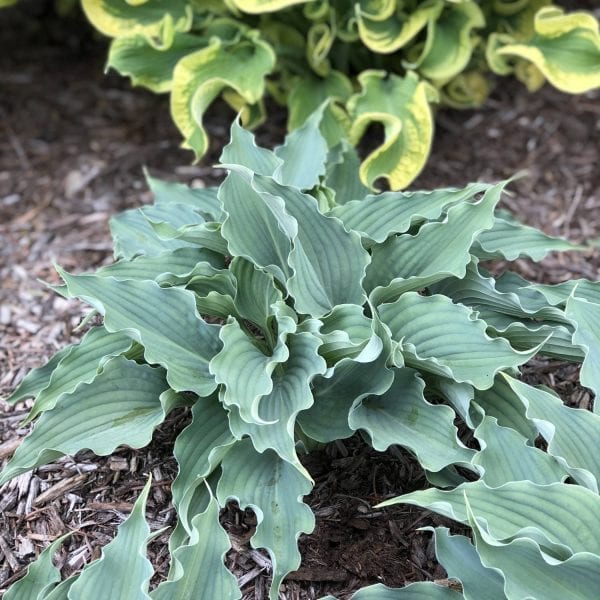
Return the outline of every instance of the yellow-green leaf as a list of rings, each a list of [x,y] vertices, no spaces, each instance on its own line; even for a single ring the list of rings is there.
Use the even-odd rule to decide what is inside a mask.
[[[264,78],[275,66],[275,56],[271,47],[260,38],[257,31],[251,31],[236,43],[229,45],[223,44],[219,38],[214,37],[208,46],[181,59],[175,68],[171,101],[171,110],[172,116],[185,138],[184,146],[193,149],[199,158],[206,152],[208,145],[208,138],[203,126],[203,114],[215,98],[224,90],[232,89],[247,106],[258,104],[264,93],[265,83]]]
[[[357,145],[369,126],[374,122],[381,123],[384,128],[384,142],[366,157],[360,168],[361,181],[371,187],[379,177],[387,178],[392,189],[405,188],[416,177],[423,167],[429,153],[433,134],[433,117],[429,102],[437,100],[437,94],[431,86],[410,72],[403,78],[381,71],[369,70],[360,74],[358,78],[362,88],[361,92],[352,96],[348,102],[348,109],[353,122],[350,133],[351,142]]]

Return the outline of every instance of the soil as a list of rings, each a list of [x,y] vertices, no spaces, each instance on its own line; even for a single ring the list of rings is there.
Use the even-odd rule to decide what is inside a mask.
[[[211,169],[226,138],[232,112],[217,104],[207,120],[213,144],[207,159],[193,166],[191,154],[179,148],[180,137],[170,119],[167,98],[136,89],[114,74],[102,75],[106,46],[77,15],[58,22],[42,3],[25,3],[26,10],[39,10],[42,21],[23,20],[15,9],[0,15],[0,397],[8,395],[30,368],[41,364],[61,346],[82,336],[76,329],[85,311],[80,303],[59,298],[38,281],[58,282],[53,263],[75,272],[89,271],[112,260],[108,221],[114,213],[152,201],[142,177],[144,165],[153,175],[199,185],[214,185],[222,174]],[[547,86],[533,96],[516,82],[501,81],[486,106],[478,111],[439,110],[436,137],[428,166],[413,186],[420,189],[462,184],[476,180],[495,181],[527,168],[528,176],[515,182],[503,203],[524,221],[549,233],[588,243],[600,239],[600,93],[569,97]],[[306,456],[306,465],[316,483],[308,500],[317,517],[316,532],[299,540],[304,560],[299,570],[286,579],[282,599],[312,599],[331,593],[344,600],[359,586],[379,582],[394,586],[421,580],[444,580],[445,572],[435,561],[430,535],[416,530],[425,525],[451,524],[426,511],[404,506],[383,510],[371,508],[382,500],[426,485],[421,469],[408,453],[394,447],[385,453],[375,452],[357,436]],[[171,450],[176,436],[190,419],[184,410],[171,415],[157,431],[151,444],[142,450],[120,449],[108,458],[84,452],[22,475],[0,488],[0,593],[23,574],[27,566],[49,542],[67,531],[74,531],[56,560],[66,577],[97,556],[130,511],[148,473],[154,474],[147,515],[153,529],[174,526],[175,514],[170,502],[170,483],[177,472]],[[266,555],[248,545],[255,521],[253,514],[230,505],[221,517],[234,542],[226,560],[242,584],[245,600],[267,598],[270,563]],[[574,277],[600,278],[600,253],[597,247],[581,253],[550,256],[538,264],[518,260],[518,270],[532,280],[555,283]],[[535,360],[524,371],[528,380],[552,385],[569,404],[587,409],[592,401],[591,393],[577,384],[578,368],[555,361]],[[27,412],[28,402],[12,407],[0,402],[0,460],[5,461],[28,430],[18,424]],[[150,556],[157,572],[153,585],[164,577],[168,568],[167,533],[150,544]],[[259,132],[260,142],[271,146],[281,140],[286,115],[274,109],[272,119]]]

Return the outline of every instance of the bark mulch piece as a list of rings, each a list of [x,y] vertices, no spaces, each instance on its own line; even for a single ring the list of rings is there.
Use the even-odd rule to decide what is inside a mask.
[[[167,99],[130,87],[121,77],[101,74],[106,42],[97,40],[83,21],[56,22],[46,14],[43,30],[7,10],[0,25],[0,234],[0,396],[7,396],[30,368],[41,364],[56,350],[81,336],[77,328],[85,311],[79,303],[58,298],[36,279],[57,283],[53,261],[74,272],[88,271],[112,260],[107,219],[116,212],[151,201],[141,173],[145,164],[153,174],[198,185],[213,185],[217,179],[209,166],[218,160],[219,146],[226,141],[231,112],[218,105],[207,120],[214,144],[209,157],[199,165],[191,165],[192,155],[179,149],[180,137],[169,119]],[[516,82],[502,82],[484,109],[470,112],[439,111],[436,139],[428,166],[413,187],[429,188],[505,178],[525,168],[530,174],[511,185],[514,194],[503,202],[525,222],[582,243],[600,238],[600,94],[570,97],[549,88],[531,96]],[[428,512],[405,506],[375,509],[377,502],[426,485],[420,468],[406,452],[394,448],[378,454],[357,436],[308,455],[304,460],[316,483],[308,500],[316,515],[316,532],[299,540],[304,563],[285,583],[282,598],[310,600],[330,592],[345,600],[358,586],[379,582],[395,586],[418,580],[437,580],[451,586],[434,557],[430,534],[415,531],[423,525],[453,525]],[[170,502],[170,485],[178,469],[171,453],[175,437],[190,420],[187,411],[177,411],[158,429],[150,446],[140,450],[121,448],[108,458],[83,452],[22,475],[0,488],[0,592],[24,574],[27,566],[49,542],[72,530],[57,559],[65,577],[99,555],[100,548],[114,537],[116,527],[125,519],[150,472],[154,478],[146,515],[153,529],[174,526],[175,514]],[[267,598],[270,564],[267,555],[248,544],[256,523],[255,515],[231,504],[221,516],[234,544],[226,561],[239,578],[246,600]],[[539,264],[518,260],[518,271],[537,281],[556,282],[575,277],[599,278],[600,253],[596,248],[579,254],[551,255]],[[571,406],[590,407],[593,394],[577,384],[578,367],[547,360],[535,360],[524,371],[528,382],[551,384]],[[30,402],[11,407],[0,403],[0,460],[4,464],[28,429],[20,426]],[[149,553],[157,572],[152,584],[157,584],[168,571],[167,532],[151,543]],[[280,140],[285,116],[279,111],[258,135],[268,145]]]

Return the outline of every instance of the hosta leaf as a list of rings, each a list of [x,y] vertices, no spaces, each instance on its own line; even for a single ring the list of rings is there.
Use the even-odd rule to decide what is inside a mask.
[[[135,256],[142,254],[150,256],[154,256],[180,248],[194,245],[187,242],[175,239],[161,239],[154,229],[141,209],[132,209],[110,218],[110,229],[114,244],[114,254],[115,258],[131,259]]]
[[[232,4],[244,12],[255,14],[258,13],[273,12],[281,10],[293,5],[308,2],[311,0],[231,0]]]
[[[242,597],[234,575],[225,567],[224,556],[230,548],[230,542],[227,534],[219,524],[219,505],[212,498],[207,509],[202,513],[194,516],[191,521],[191,532],[189,542],[173,551],[173,560],[177,561],[179,568],[177,576],[162,583],[149,596],[154,600],[205,598],[236,600]]]
[[[276,344],[270,324],[274,319],[272,305],[283,301],[282,293],[276,288],[272,275],[255,267],[253,263],[240,257],[235,257],[230,264],[230,271],[236,279],[236,287],[234,301],[236,312],[243,318],[258,326],[272,350]]]
[[[73,346],[71,350],[58,364],[52,374],[47,386],[38,394],[27,418],[26,422],[33,420],[37,415],[54,407],[61,395],[71,393],[82,383],[91,383],[102,368],[104,363],[110,358],[124,353],[131,348],[133,341],[123,333],[109,333],[102,327],[94,327],[87,333],[78,345]]]
[[[546,555],[535,541],[529,538],[520,538],[504,543],[498,541],[484,529],[484,525],[471,513],[469,517],[477,552],[483,564],[502,573],[505,582],[504,589],[507,598],[542,598],[550,600],[560,600],[567,598],[577,600],[587,600],[595,596],[600,585],[600,557],[587,552],[577,553],[561,562],[553,560]]]
[[[249,435],[256,450],[262,452],[267,449],[274,449],[281,458],[293,464],[303,472],[303,468],[296,455],[294,430],[296,418],[299,412],[308,409],[313,403],[313,396],[311,390],[311,383],[314,377],[325,372],[326,366],[324,359],[317,354],[321,341],[309,332],[288,335],[289,359],[273,373],[273,390],[260,400],[259,415],[264,424],[248,423],[240,418],[236,409],[232,410],[229,416],[230,428],[233,434],[240,439],[245,435]]]
[[[348,421],[351,408],[358,401],[372,394],[378,395],[387,392],[394,379],[393,372],[386,367],[387,357],[380,349],[378,354],[363,361],[347,358],[341,360],[323,376],[315,378],[312,385],[314,401],[313,406],[299,414],[298,421],[303,431],[313,439],[325,443],[351,436],[354,432]]]
[[[526,408],[518,396],[509,386],[505,377],[498,375],[495,380],[494,384],[491,388],[484,390],[475,390],[475,401],[478,407],[482,409],[486,415],[494,417],[498,422],[500,426],[511,428],[519,433],[532,444],[538,435],[538,430],[534,423],[527,418],[526,413]]]
[[[62,396],[54,409],[42,414],[30,434],[24,439],[3,471],[0,478],[2,483],[21,473],[65,455],[73,455],[84,449],[89,449],[99,456],[109,455],[118,446],[124,444],[134,448],[140,448],[150,442],[153,430],[161,422],[172,405],[174,398],[164,393],[168,388],[162,369],[137,364],[122,357],[117,357],[108,361],[103,370],[92,383],[79,385],[73,393]]]
[[[32,369],[23,379],[8,398],[4,401],[10,404],[14,404],[26,398],[37,396],[42,390],[48,386],[52,374],[62,359],[67,356],[74,348],[75,344],[67,346],[60,350],[49,359],[47,363],[42,366]]]
[[[78,578],[78,574],[63,581],[55,587],[48,595],[44,596],[43,600],[69,600],[69,596],[68,596],[70,589],[75,582]]]
[[[222,90],[232,89],[245,105],[253,105],[260,101],[264,93],[264,78],[274,68],[275,56],[270,46],[260,39],[256,31],[233,44],[226,45],[217,37],[212,37],[209,45],[198,51],[189,54],[178,62],[174,72],[171,96],[171,112],[174,120],[185,138],[184,145],[194,151],[199,158],[206,152],[208,145],[208,138],[203,126],[202,118],[205,111]]]
[[[175,282],[183,283],[195,275],[213,275],[225,267],[224,258],[215,252],[202,248],[185,247],[154,256],[141,255],[129,260],[123,260],[97,270],[94,274],[121,280],[131,279],[136,280],[152,280],[162,284]]]
[[[501,183],[487,191],[481,200],[473,204],[468,203],[458,204],[450,208],[445,219],[438,222],[425,223],[416,235],[405,234],[390,239],[383,244],[373,248],[371,262],[367,270],[364,287],[369,291],[375,290],[370,297],[375,304],[395,299],[404,291],[419,289],[450,276],[463,277],[471,258],[469,250],[476,235],[482,230],[492,226],[494,208],[499,200],[503,187]],[[440,252],[440,248],[444,248],[445,252]]]
[[[218,336],[219,326],[207,324],[197,313],[193,292],[178,288],[161,288],[153,281],[121,281],[111,278],[88,275],[74,276],[58,270],[67,285],[70,295],[84,299],[104,315],[104,326],[111,332],[124,331],[144,346],[146,360],[150,363],[159,364],[167,368],[167,380],[175,391],[193,391],[203,397],[215,390],[216,384],[208,368],[208,363],[221,347]],[[159,312],[147,310],[149,306],[161,307]]]
[[[256,548],[265,548],[269,553],[273,566],[273,579],[269,596],[270,600],[276,600],[281,582],[287,573],[298,568],[301,558],[297,548],[297,539],[301,533],[308,533],[313,530],[315,521],[312,512],[308,506],[302,502],[302,497],[310,492],[312,485],[299,471],[272,451],[268,450],[261,454],[254,451],[250,439],[239,441],[226,455],[222,464],[223,472],[217,488],[217,496],[222,506],[230,499],[237,500],[242,510],[250,506],[257,516],[257,529],[251,540],[252,546]]]
[[[439,218],[447,207],[472,199],[479,193],[492,187],[488,184],[474,183],[460,190],[450,188],[433,191],[386,192],[381,194],[367,196],[360,200],[351,201],[337,206],[331,211],[332,215],[340,219],[346,228],[354,230],[358,232],[369,240],[381,243],[394,233],[404,233],[412,226],[420,222]]]
[[[153,571],[152,565],[146,556],[146,545],[153,536],[144,516],[148,496],[151,486],[151,480],[149,479],[136,502],[129,517],[119,526],[116,537],[102,550],[102,557],[85,568],[70,588],[68,596],[70,600],[88,600],[92,597],[96,600],[113,600],[117,598],[136,600],[149,600],[148,590]]]
[[[173,71],[178,61],[189,53],[206,45],[207,40],[201,37],[184,33],[175,33],[171,44],[166,48],[158,48],[143,35],[125,35],[116,39],[111,43],[107,62],[107,68],[112,67],[122,75],[129,76],[133,85],[140,85],[158,93],[169,92],[172,85]]]
[[[296,187],[300,189],[311,189],[325,173],[325,164],[328,152],[328,146],[319,129],[325,107],[324,104],[310,115],[303,125],[288,134],[284,144],[275,149],[275,155],[282,161],[273,174],[274,179],[283,185]]]
[[[545,7],[536,12],[534,24],[535,33],[530,39],[510,42],[505,45],[496,43],[495,39],[490,39],[492,54],[498,54],[500,58],[516,56],[532,62],[555,87],[567,93],[582,93],[600,87],[600,37],[597,20],[592,14],[581,12],[566,13],[558,7]]]
[[[199,398],[192,407],[192,422],[180,433],[175,442],[174,453],[179,466],[179,472],[172,485],[172,498],[180,519],[191,535],[190,524],[182,503],[185,495],[214,470],[235,440],[229,429],[226,411],[216,396],[212,396],[205,398]]]
[[[271,254],[277,254],[281,257],[277,259],[280,265],[285,259],[294,272],[287,282],[288,289],[295,299],[295,311],[318,317],[322,316],[339,304],[362,304],[366,299],[361,283],[370,256],[362,246],[358,235],[352,232],[348,234],[339,220],[325,216],[320,212],[314,198],[293,187],[280,185],[271,178],[255,175],[251,178],[245,171],[242,175],[246,185],[245,198],[255,192],[272,211],[270,215],[275,215],[277,231],[286,235],[293,245],[289,257],[282,247],[267,248],[271,240],[276,238],[273,234],[267,238],[248,235],[248,222],[242,224],[246,232],[245,237],[254,251],[259,245]],[[230,235],[228,227],[229,217],[223,227],[224,237]],[[241,222],[235,226],[242,228]]]
[[[395,377],[392,386],[385,394],[366,398],[352,408],[348,421],[352,429],[364,429],[369,435],[371,444],[377,451],[385,451],[390,445],[397,444],[410,449],[416,456],[422,466],[431,471],[439,471],[450,464],[459,463],[470,463],[475,452],[463,446],[457,438],[457,431],[453,423],[455,416],[454,411],[446,406],[429,404],[422,395],[425,385],[413,369],[403,368],[394,370]]]
[[[526,408],[526,416],[534,422],[539,432],[547,443],[547,450],[572,476],[579,483],[597,492],[600,479],[600,458],[595,452],[589,452],[589,448],[594,446],[600,437],[600,416],[585,410],[570,408],[564,405],[560,399],[549,392],[536,388],[503,374],[504,379]]]
[[[531,290],[514,286],[503,285],[508,283],[505,277],[496,280],[478,267],[476,259],[466,267],[466,272],[460,277],[447,278],[432,286],[432,291],[448,296],[454,301],[476,309],[485,321],[489,313],[497,313],[511,317],[506,323],[518,322],[519,318],[538,319],[530,322],[531,326],[539,325],[539,320],[546,319],[550,321],[568,323],[562,310],[550,305],[543,295]],[[491,321],[491,326],[498,327],[497,322]]]
[[[346,139],[342,139],[339,144],[332,148],[328,156],[326,174],[324,183],[328,189],[333,191],[335,200],[334,205],[341,206],[351,201],[364,198],[370,190],[361,182],[359,174],[360,160],[356,150]],[[339,218],[339,215],[333,214]]]
[[[72,534],[69,533],[60,537],[53,542],[38,556],[36,560],[29,565],[26,575],[15,583],[3,596],[3,600],[32,600],[45,599],[61,579],[61,575],[60,571],[53,563],[53,557],[67,537]]]
[[[378,309],[382,321],[390,328],[393,339],[401,343],[402,352],[408,366],[452,378],[459,382],[471,383],[476,389],[486,389],[492,386],[495,373],[503,368],[514,367],[524,363],[535,354],[536,349],[526,352],[517,352],[502,338],[491,339],[485,332],[486,324],[475,318],[471,310],[461,305],[454,305],[449,298],[439,295],[424,297],[415,292],[406,292],[394,303],[381,305]]]
[[[147,0],[143,3],[124,0],[82,0],[82,7],[89,21],[102,33],[111,37],[130,36],[139,33],[145,36],[158,47],[169,47],[176,31],[183,32],[188,31],[192,25],[192,7],[184,0]]]
[[[447,587],[431,582],[417,582],[408,585],[402,588],[390,588],[382,584],[376,584],[361,589],[351,596],[351,600],[460,600],[464,597],[459,593]],[[327,596],[321,600],[336,600],[331,596]]]
[[[286,344],[287,336],[296,329],[296,322],[284,312],[278,317],[277,343],[271,352],[268,348],[261,348],[255,338],[247,334],[241,324],[232,317],[221,329],[220,336],[223,343],[222,349],[211,361],[210,370],[218,384],[223,384],[222,393],[222,400],[225,405],[238,407],[240,417],[248,423],[264,423],[259,413],[259,405],[263,397],[271,393],[273,389],[272,375],[275,368],[288,360],[289,350]]]
[[[519,258],[527,257],[535,261],[541,261],[550,251],[581,250],[582,246],[572,243],[565,239],[546,235],[538,229],[524,225],[515,221],[496,217],[492,228],[481,232],[478,236],[474,248],[474,253],[481,258],[486,260],[500,258],[513,261]]]
[[[171,223],[162,222],[152,222],[151,226],[162,240],[169,240],[173,239],[182,241],[222,255],[227,254],[227,245],[221,234],[221,224],[217,222],[206,222],[189,225],[185,225],[179,228],[174,227]]]
[[[581,346],[586,350],[580,374],[580,382],[594,391],[597,400],[594,405],[594,412],[600,415],[600,368],[600,304],[578,297],[579,288],[576,288],[573,295],[568,298],[565,311],[567,316],[575,323],[575,331],[573,335],[573,342]]]
[[[345,103],[353,91],[352,85],[349,79],[343,72],[332,70],[321,78],[312,73],[298,78],[291,86],[287,99],[288,111],[288,130],[292,131],[303,124],[315,110],[328,100]],[[335,119],[334,114],[328,112],[331,108],[327,108],[324,118],[325,122],[329,119]]]
[[[542,293],[549,303],[555,305],[565,306],[568,299],[576,288],[576,297],[596,304],[600,304],[600,282],[596,282],[582,279],[577,280],[572,280],[553,285],[532,283],[528,286],[533,290]]]
[[[518,535],[526,535],[542,543],[547,552],[555,552],[565,547],[569,553],[597,553],[600,549],[600,540],[596,534],[600,507],[600,496],[581,486],[558,483],[547,485],[538,485],[527,481],[511,482],[497,488],[491,488],[482,481],[477,481],[463,484],[450,492],[433,489],[413,492],[384,502],[378,506],[387,506],[400,503],[406,503],[424,507],[455,520],[468,524],[467,502],[477,518],[485,520],[490,535],[499,540],[511,538]]]
[[[384,142],[366,158],[360,169],[360,176],[365,185],[371,187],[378,178],[382,177],[387,179],[391,188],[395,190],[405,187],[415,178],[424,165],[428,155],[433,134],[433,120],[429,102],[436,99],[436,94],[426,82],[420,81],[414,73],[410,72],[403,78],[380,71],[368,70],[361,73],[357,78],[363,90],[350,98],[347,105],[352,121],[350,139],[356,146],[372,122],[382,123],[384,130]]]
[[[434,22],[439,16],[443,8],[443,2],[439,0],[429,0],[402,14],[394,13],[386,18],[381,18],[379,13],[371,16],[369,12],[361,9],[361,3],[357,3],[356,9],[358,29],[361,40],[371,51],[382,54],[393,53],[406,45],[430,22]]]
[[[254,135],[240,126],[239,119],[236,119],[231,126],[230,141],[224,148],[220,157],[220,162],[225,165],[241,165],[249,169],[253,172],[268,176],[272,175],[275,171],[282,163],[282,159],[278,158],[272,151],[258,146],[256,144]],[[226,194],[221,196],[226,199]]]
[[[218,187],[212,187],[207,188],[199,187],[192,187],[179,183],[162,180],[152,177],[145,173],[147,182],[154,196],[155,205],[170,205],[172,209],[174,205],[186,205],[202,215],[205,220],[210,221],[221,221],[224,216],[222,212],[220,203],[218,199]]]
[[[428,34],[422,54],[412,67],[416,67],[421,74],[432,80],[447,81],[464,70],[470,60],[475,43],[472,33],[474,29],[483,27],[486,23],[482,11],[476,2],[469,0],[464,0],[458,3],[446,4],[445,9],[438,18],[429,22]]]
[[[283,200],[271,196],[267,197],[253,190],[248,184],[244,176],[235,171],[231,171],[220,189],[219,196],[227,215],[222,227],[222,235],[227,240],[230,253],[234,256],[241,256],[253,262],[256,266],[266,269],[281,281],[285,281],[292,273],[288,263],[288,256],[291,250],[290,238],[297,233],[297,224],[285,212]],[[252,233],[258,232],[259,236]]]
[[[500,426],[494,417],[485,416],[473,435],[479,440],[482,450],[475,455],[472,462],[483,469],[482,479],[491,487],[497,487],[511,481],[522,481],[526,480],[541,485],[564,481],[569,475],[552,456],[529,444],[527,439],[513,429]]]
[[[451,535],[448,528],[440,527],[433,529],[428,527],[423,529],[433,531],[435,536],[435,550],[437,559],[447,572],[449,578],[457,579],[462,585],[464,600],[499,600],[504,598],[504,580],[501,574],[494,570],[483,566],[477,551],[468,538],[461,535]]]

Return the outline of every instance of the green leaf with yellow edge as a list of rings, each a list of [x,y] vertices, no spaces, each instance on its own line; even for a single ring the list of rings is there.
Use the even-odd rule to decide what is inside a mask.
[[[401,15],[396,12],[384,19],[380,18],[379,13],[374,15],[372,12],[364,10],[363,3],[356,3],[356,14],[359,34],[362,41],[370,50],[377,53],[386,54],[395,52],[412,41],[427,24],[436,20],[444,8],[444,0],[427,0],[410,11],[402,11]]]
[[[167,48],[157,48],[142,35],[130,35],[117,38],[111,43],[107,62],[107,69],[112,67],[122,75],[129,76],[133,85],[143,86],[157,93],[169,92],[172,86],[173,72],[178,61],[191,52],[205,46],[207,42],[206,38],[184,33],[175,33],[172,44]]]
[[[175,32],[186,32],[191,29],[193,18],[193,8],[187,0],[147,0],[142,3],[125,0],[82,0],[82,7],[89,21],[103,34],[115,38],[140,34],[145,36],[149,42],[159,48],[168,48],[172,43]]]
[[[352,119],[350,134],[350,141],[357,146],[370,124],[381,123],[384,129],[384,141],[363,162],[360,169],[361,180],[370,188],[380,176],[387,179],[391,188],[395,190],[406,187],[416,177],[423,167],[430,150],[433,134],[433,117],[429,103],[437,99],[437,93],[428,83],[419,80],[415,74],[409,71],[404,78],[382,71],[366,70],[357,77],[362,90],[350,98],[346,106]]]
[[[506,57],[518,57],[533,63],[554,87],[568,93],[584,93],[600,86],[600,35],[598,22],[592,14],[581,12],[565,13],[562,9],[555,7],[545,7],[538,11],[534,19],[535,34],[528,40],[512,40],[506,37],[490,37],[488,52],[492,64],[500,62]]]
[[[171,113],[175,122],[185,138],[184,146],[194,150],[198,158],[206,152],[208,145],[208,138],[202,122],[204,112],[217,96],[225,90],[232,89],[246,105],[254,105],[262,99],[265,87],[265,76],[272,71],[276,60],[272,48],[261,39],[257,31],[249,31],[238,41],[232,44],[224,44],[220,38],[213,37],[209,45],[201,50],[189,54],[178,62],[174,71],[171,98]]]
[[[235,7],[244,12],[252,14],[257,14],[278,11],[297,4],[302,4],[313,0],[229,0]]]
[[[409,67],[418,69],[420,74],[431,80],[445,82],[462,72],[469,62],[476,41],[473,37],[473,29],[485,27],[485,21],[482,11],[476,2],[469,0],[465,0],[459,3],[446,4],[445,9],[437,19],[429,21],[428,32],[424,48],[419,58]]]

